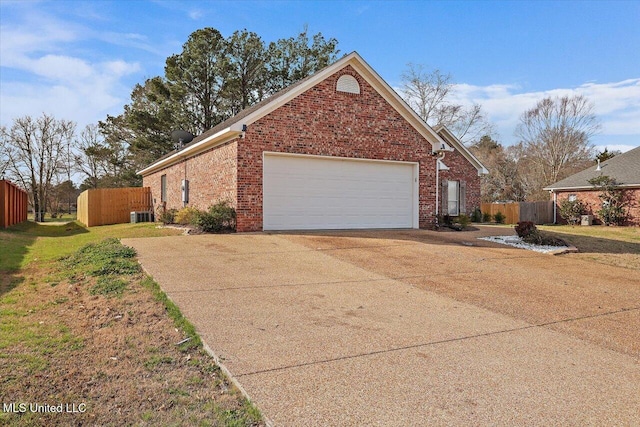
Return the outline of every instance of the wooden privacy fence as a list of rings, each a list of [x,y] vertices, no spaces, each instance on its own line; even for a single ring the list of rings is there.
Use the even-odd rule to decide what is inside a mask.
[[[505,224],[515,224],[521,221],[530,221],[538,224],[553,223],[553,201],[541,201],[539,202],[527,202],[505,203],[481,203],[481,211],[484,213],[490,213],[493,217],[498,211],[505,215]]]
[[[27,220],[28,204],[28,194],[14,184],[6,180],[0,180],[0,228],[5,228],[10,226]]]
[[[94,226],[123,223],[131,222],[130,212],[152,212],[152,204],[151,191],[150,187],[129,187],[127,188],[91,189],[82,192],[77,199],[77,219],[88,227]]]

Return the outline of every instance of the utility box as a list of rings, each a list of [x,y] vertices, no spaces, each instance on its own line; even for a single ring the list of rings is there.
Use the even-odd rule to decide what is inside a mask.
[[[581,226],[591,226],[593,222],[593,215],[581,215]]]
[[[153,220],[153,215],[149,212],[131,212],[130,215],[130,223],[148,222],[152,222]]]
[[[182,180],[181,184],[182,198],[182,202],[185,204],[189,202],[189,181],[185,179],[186,180]]]

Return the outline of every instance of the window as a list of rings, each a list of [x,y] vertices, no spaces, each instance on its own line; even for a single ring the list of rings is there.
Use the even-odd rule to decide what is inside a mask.
[[[161,202],[166,202],[167,200],[167,181],[166,174],[161,176]]]
[[[441,183],[441,208],[439,212],[444,215],[455,216],[466,214],[466,181],[450,180],[443,180]]]
[[[460,181],[448,181],[447,198],[448,203],[447,207],[447,211],[448,215],[453,216],[458,216],[460,212],[460,208],[459,204],[460,200]]]

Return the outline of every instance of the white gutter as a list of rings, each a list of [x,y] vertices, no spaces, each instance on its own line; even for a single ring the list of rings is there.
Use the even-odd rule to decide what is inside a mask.
[[[590,190],[598,190],[598,186],[578,186],[574,187],[546,187],[542,189],[552,192],[557,191],[567,191]],[[633,188],[640,187],[640,184],[617,184],[616,187],[623,188]]]
[[[229,141],[235,138],[243,132],[242,123],[237,123],[216,133],[202,140],[179,151],[164,159],[160,160],[137,172],[137,174],[142,176],[171,165],[178,162],[180,160],[197,154],[209,148]]]
[[[553,220],[554,225],[557,224],[557,193],[552,190],[553,198],[553,206],[554,222]]]

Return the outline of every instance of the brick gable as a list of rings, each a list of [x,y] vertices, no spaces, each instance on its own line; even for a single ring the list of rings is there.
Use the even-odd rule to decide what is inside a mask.
[[[143,178],[144,186],[150,186],[157,205],[160,197],[160,175],[168,174],[167,208],[181,208],[180,181],[185,178],[190,180],[190,206],[204,209],[220,200],[230,200],[237,210],[237,231],[261,231],[263,223],[263,155],[264,151],[352,158],[415,162],[419,164],[419,226],[425,228],[432,227],[435,221],[435,157],[431,156],[432,145],[353,68],[347,65],[248,126],[244,136],[152,173]],[[465,180],[467,186],[466,211],[470,212],[480,204],[480,182],[476,168],[457,152],[447,153],[446,163],[452,170],[445,175],[449,179]],[[360,94],[336,91],[336,84],[339,77],[346,74],[355,77],[360,87]]]

